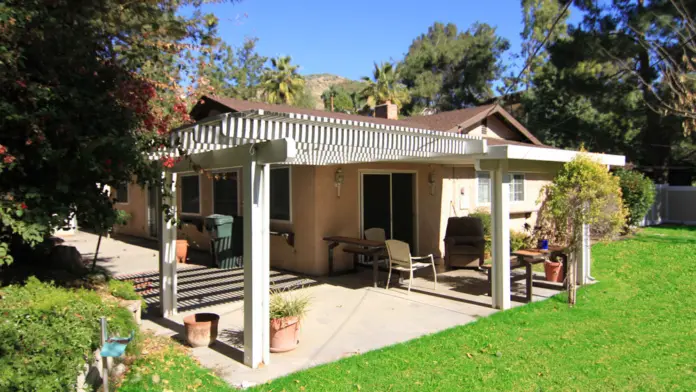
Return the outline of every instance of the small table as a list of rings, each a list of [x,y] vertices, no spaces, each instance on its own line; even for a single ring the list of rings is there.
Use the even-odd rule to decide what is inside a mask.
[[[524,249],[512,252],[512,255],[517,257],[520,266],[524,265],[526,272],[525,276],[526,284],[526,301],[531,303],[533,292],[533,273],[532,269],[533,265],[543,262],[551,258],[557,257],[561,256],[563,263],[564,275],[566,271],[566,258],[564,255],[565,248],[561,246],[549,246],[549,249]],[[522,280],[519,278],[512,278],[511,281]]]
[[[378,264],[380,252],[386,248],[385,243],[381,241],[375,241],[357,238],[340,236],[329,236],[323,238],[323,240],[329,242],[328,249],[328,263],[329,275],[333,275],[334,253],[334,248],[341,244],[351,245],[364,248],[367,250],[366,254],[371,254],[373,258],[373,283],[374,287],[378,287]]]

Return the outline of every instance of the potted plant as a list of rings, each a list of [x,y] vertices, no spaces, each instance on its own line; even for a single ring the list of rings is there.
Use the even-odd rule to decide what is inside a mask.
[[[554,282],[564,282],[564,276],[562,268],[564,263],[554,260],[546,260],[544,263],[545,277],[547,281]]]
[[[308,309],[310,302],[310,297],[305,293],[298,291],[292,293],[280,291],[272,291],[270,301],[270,352],[277,353],[290,351],[296,348],[299,342],[299,333],[301,321]]]
[[[178,263],[186,263],[189,244],[188,235],[184,229],[183,231],[184,222],[179,221],[177,225],[178,231],[177,230],[176,251],[176,259]]]
[[[210,313],[197,313],[185,317],[184,322],[186,337],[189,344],[193,347],[204,347],[212,345],[216,341],[218,333],[218,325],[220,317],[218,314]]]

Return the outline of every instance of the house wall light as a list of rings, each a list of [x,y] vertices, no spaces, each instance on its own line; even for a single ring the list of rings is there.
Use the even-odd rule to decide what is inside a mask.
[[[431,196],[435,194],[435,186],[436,180],[435,181],[436,174],[435,176],[435,171],[431,169],[431,170],[428,175],[428,182]]]
[[[337,197],[340,198],[341,194],[341,187],[344,181],[344,174],[341,168],[340,168],[336,170],[334,177],[334,184],[336,188],[337,192]]]

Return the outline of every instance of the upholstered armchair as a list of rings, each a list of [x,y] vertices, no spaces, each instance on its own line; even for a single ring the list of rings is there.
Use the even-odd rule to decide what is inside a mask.
[[[473,217],[450,217],[448,221],[445,238],[445,264],[446,268],[459,267],[479,267],[484,264],[485,256],[485,242],[483,226],[481,219]]]

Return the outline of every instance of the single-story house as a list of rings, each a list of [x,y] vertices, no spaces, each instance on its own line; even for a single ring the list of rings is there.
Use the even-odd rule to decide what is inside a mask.
[[[270,364],[269,333],[270,267],[318,275],[329,273],[329,254],[324,236],[362,237],[363,229],[381,226],[389,236],[411,243],[412,253],[442,256],[444,235],[448,217],[466,215],[477,208],[490,206],[492,227],[491,305],[497,309],[510,309],[510,228],[520,230],[526,221],[533,225],[539,191],[564,164],[580,153],[546,147],[500,106],[491,105],[399,121],[394,105],[379,106],[373,118],[204,96],[192,113],[197,122],[172,131],[170,138],[180,147],[152,153],[152,159],[178,157],[183,150],[188,157],[163,170],[165,192],[141,190],[131,185],[117,192],[121,208],[132,214],[131,222],[120,231],[143,236],[158,234],[160,261],[160,309],[165,318],[177,314],[177,272],[175,256],[176,238],[182,234],[203,248],[208,242],[208,235],[190,226],[183,234],[162,214],[158,214],[158,205],[176,206],[177,216],[195,221],[213,212],[243,216],[244,363],[254,368]],[[577,284],[585,284],[589,276],[589,229],[586,225],[580,234],[584,245],[574,251]],[[604,164],[623,166],[624,156],[588,154]],[[334,269],[350,269],[351,256],[343,252],[335,252]]]
[[[365,229],[379,227],[385,229],[388,237],[409,242],[414,253],[433,254],[437,259],[444,256],[444,235],[449,217],[465,216],[478,209],[490,209],[491,195],[490,172],[476,170],[471,157],[451,164],[424,162],[383,162],[325,165],[273,165],[271,169],[270,220],[271,231],[277,235],[271,237],[270,261],[272,267],[313,275],[327,274],[327,250],[322,238],[328,235],[360,237]],[[192,109],[191,116],[198,121],[215,115],[253,110],[324,117],[341,121],[345,120],[439,131],[482,138],[491,146],[511,145],[547,148],[528,130],[499,105],[488,105],[397,120],[397,107],[392,104],[377,107],[375,118],[210,96],[206,96]],[[177,187],[178,211],[184,218],[199,218],[214,214],[241,215],[243,203],[239,168],[230,167],[201,174],[190,171],[179,174]],[[510,228],[522,232],[526,224],[534,227],[540,189],[553,178],[553,173],[516,171],[510,167]],[[127,225],[117,228],[118,233],[156,238],[158,230],[157,193],[131,184],[116,191],[117,207],[129,213],[131,218]],[[191,246],[209,250],[210,240],[207,232],[194,225],[186,225],[179,238],[188,238]],[[352,256],[337,251],[335,265],[336,270],[348,268]]]

